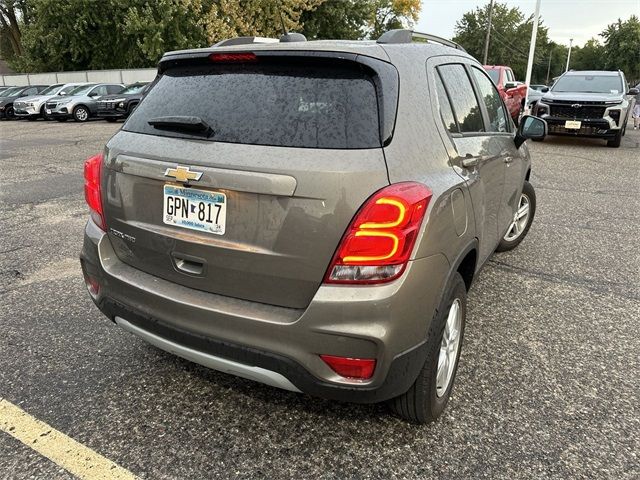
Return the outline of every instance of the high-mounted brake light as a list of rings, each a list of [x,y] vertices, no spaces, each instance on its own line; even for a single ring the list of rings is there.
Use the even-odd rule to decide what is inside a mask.
[[[208,56],[211,61],[223,63],[238,62],[253,62],[257,61],[257,57],[254,53],[248,52],[243,52],[239,53],[213,53]]]
[[[97,154],[87,159],[84,164],[84,187],[85,199],[90,209],[90,214],[95,224],[103,230],[106,230],[106,225],[104,219],[101,197],[100,179],[103,160],[103,154]]]
[[[400,276],[404,270],[409,259],[432,193],[425,185],[414,182],[403,182],[383,188],[367,200],[350,224],[342,239],[325,277],[325,283],[368,284],[388,282]]]
[[[371,378],[375,369],[376,361],[375,359],[363,359],[325,355],[320,355],[320,358],[333,370],[341,376],[347,378],[363,380]]]

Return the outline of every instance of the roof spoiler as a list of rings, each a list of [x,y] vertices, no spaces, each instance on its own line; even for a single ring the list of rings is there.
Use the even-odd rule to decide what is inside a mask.
[[[404,44],[413,43],[414,39],[419,41],[435,43],[460,50],[466,53],[466,50],[460,45],[450,40],[444,38],[429,34],[406,29],[394,29],[386,32],[378,38],[377,43],[382,44]]]
[[[278,43],[301,42],[306,42],[307,40],[303,34],[293,32],[284,34],[279,39],[266,37],[250,36],[244,36],[226,39],[211,46],[213,47],[223,47],[240,45],[261,44]]]

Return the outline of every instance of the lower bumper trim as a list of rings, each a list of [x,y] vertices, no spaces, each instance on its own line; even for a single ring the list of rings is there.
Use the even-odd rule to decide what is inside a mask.
[[[173,342],[136,326],[121,317],[115,316],[115,323],[124,329],[140,337],[149,343],[163,350],[176,355],[193,362],[215,370],[262,383],[274,387],[295,392],[301,392],[289,380],[279,373],[259,367],[247,365],[199,351]]]

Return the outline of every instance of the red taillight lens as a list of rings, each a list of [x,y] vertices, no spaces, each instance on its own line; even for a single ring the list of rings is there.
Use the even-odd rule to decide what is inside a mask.
[[[225,63],[232,62],[253,62],[257,61],[257,57],[254,53],[248,52],[244,52],[240,53],[214,53],[209,55],[209,59],[215,62]]]
[[[328,355],[320,355],[320,358],[333,370],[341,376],[346,378],[359,379],[363,380],[371,378],[375,369],[376,361],[375,359],[363,359],[343,357]]]
[[[387,282],[396,278],[402,273],[410,256],[429,202],[432,192],[423,184],[412,182],[404,182],[385,187],[369,198],[352,221],[343,238],[325,277],[326,283],[352,283],[359,284]]]
[[[87,159],[84,164],[84,175],[85,183],[84,185],[85,199],[90,209],[91,218],[102,230],[106,230],[104,219],[101,197],[100,181],[103,158],[103,154],[98,154]]]

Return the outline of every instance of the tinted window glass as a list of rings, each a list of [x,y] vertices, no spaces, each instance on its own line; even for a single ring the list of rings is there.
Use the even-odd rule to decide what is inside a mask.
[[[96,87],[90,92],[92,95],[98,96],[102,96],[107,94],[107,86],[105,85],[101,85]]]
[[[451,105],[439,74],[437,72],[435,76],[436,80],[437,96],[442,120],[446,128],[452,133],[459,133],[459,130],[455,120]]]
[[[227,64],[187,67],[171,69],[164,73],[126,123],[123,130],[155,135],[177,137],[194,137],[189,132],[154,128],[147,122],[153,118],[167,116],[197,116],[209,125],[213,131],[208,140],[234,143],[321,148],[369,148],[381,146],[376,91],[371,78],[359,68],[345,65],[325,64],[265,63],[255,64]]]
[[[438,68],[449,93],[455,115],[462,133],[477,132],[484,132],[484,127],[483,120],[481,111],[469,78],[463,66],[459,64],[445,65]]]
[[[491,70],[487,70],[487,72],[494,83],[497,85],[499,82],[500,73],[499,70],[493,69],[489,69]]]
[[[488,131],[495,132],[508,132],[508,122],[503,103],[497,90],[491,80],[483,72],[476,68],[471,68],[477,83],[481,95],[487,109],[490,123],[488,127]]]

